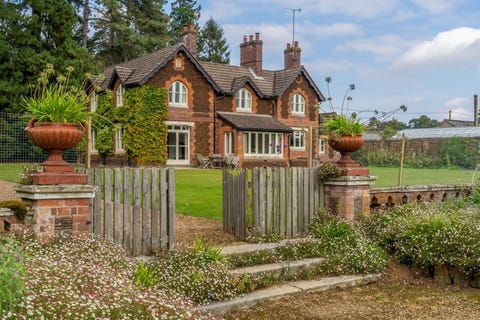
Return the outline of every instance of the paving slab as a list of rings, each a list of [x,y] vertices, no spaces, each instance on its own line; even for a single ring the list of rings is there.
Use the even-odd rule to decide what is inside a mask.
[[[331,290],[337,288],[345,288],[369,284],[374,282],[380,278],[381,274],[369,274],[365,275],[345,275],[334,277],[327,277],[317,280],[301,281],[297,281],[260,290],[255,291],[244,295],[238,298],[227,301],[217,302],[201,306],[200,309],[213,314],[223,314],[229,311],[248,307],[252,306],[260,302],[277,299],[283,297],[306,292],[321,291]]]

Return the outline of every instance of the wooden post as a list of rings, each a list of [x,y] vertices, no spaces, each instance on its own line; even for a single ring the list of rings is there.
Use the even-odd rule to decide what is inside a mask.
[[[398,180],[398,186],[402,185],[403,167],[404,156],[405,142],[405,135],[403,132],[402,137],[402,143],[400,157],[400,164]]]

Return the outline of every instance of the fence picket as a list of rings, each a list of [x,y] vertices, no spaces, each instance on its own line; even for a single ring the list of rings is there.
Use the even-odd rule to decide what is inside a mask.
[[[111,179],[112,171],[110,168],[106,168],[105,171],[104,182],[105,186],[104,190],[104,228],[105,240],[113,240],[113,236],[112,233],[113,229],[112,212],[112,201],[111,197],[112,193]]]
[[[279,219],[279,223],[280,225],[279,230],[279,234],[283,236],[286,236],[285,224],[286,222],[286,178],[286,169],[284,168],[280,168],[280,179],[279,183],[280,193]]]
[[[99,186],[102,186],[102,172],[99,168],[95,168],[94,171],[95,176],[93,180],[95,185],[97,187],[95,191],[94,205],[93,216],[93,231],[96,236],[103,236],[102,221],[101,201],[102,197],[102,193],[103,189]]]
[[[150,196],[151,186],[150,181],[149,170],[142,170],[143,175],[142,180],[142,252],[145,256],[151,254],[151,226],[150,203]]]
[[[267,234],[273,232],[273,217],[272,213],[273,207],[273,178],[272,169],[271,167],[267,167],[265,171],[266,171],[266,216],[265,231]]]
[[[175,173],[174,169],[170,168],[168,170],[168,213],[169,211],[168,218],[168,227],[169,241],[169,245],[172,246],[175,242],[175,223],[176,225],[175,216],[175,205],[176,201],[175,194]]]
[[[152,168],[151,185],[151,211],[150,209],[151,215],[151,239],[152,251],[157,252],[160,250],[159,218],[159,210],[158,206],[159,198],[159,193],[158,168]]]
[[[121,239],[123,235],[121,231],[122,229],[122,211],[120,210],[121,206],[122,186],[121,175],[120,168],[115,168],[114,171],[114,209],[113,213],[114,223],[114,239],[113,237],[115,243],[121,243],[123,239]]]
[[[167,173],[166,169],[161,169],[160,172],[160,188],[161,186],[160,195],[161,200],[160,205],[160,242],[161,248],[166,248],[168,244],[168,224],[167,220],[168,214],[167,215],[168,209],[167,195],[168,190],[167,177]]]
[[[141,234],[141,191],[140,184],[141,186],[140,176],[140,172],[138,168],[134,168],[133,171],[133,254],[137,256],[141,254],[142,237]]]
[[[123,168],[123,196],[124,194],[123,203],[123,246],[127,252],[132,253],[132,237],[131,228],[132,224],[131,211],[131,189],[130,168]]]

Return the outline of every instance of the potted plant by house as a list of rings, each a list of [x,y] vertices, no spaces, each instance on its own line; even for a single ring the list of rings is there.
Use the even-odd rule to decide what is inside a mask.
[[[346,165],[355,162],[351,159],[350,154],[358,150],[363,146],[364,142],[362,135],[366,131],[366,126],[362,123],[355,113],[348,114],[348,104],[352,98],[347,94],[356,88],[354,84],[350,84],[343,98],[340,114],[335,113],[333,109],[332,100],[330,96],[330,92],[329,85],[332,80],[330,76],[326,78],[328,92],[329,96],[328,99],[331,108],[334,115],[326,120],[322,126],[328,135],[328,143],[331,148],[341,153],[341,157],[338,163],[340,165]],[[347,110],[344,112],[345,103],[347,103]]]
[[[52,65],[48,65],[46,69],[41,73],[37,83],[33,88],[32,94],[23,98],[23,105],[25,108],[25,115],[29,120],[26,132],[30,140],[36,145],[48,152],[48,158],[42,164],[44,173],[51,172],[61,173],[74,172],[73,167],[65,161],[63,159],[62,155],[65,150],[72,148],[79,143],[87,129],[87,121],[89,114],[87,108],[88,102],[88,98],[83,88],[71,86],[69,83],[73,68],[67,68],[66,75],[58,76],[55,81],[50,81],[54,72]],[[56,184],[58,178],[54,178],[51,183],[38,183],[41,184]],[[54,176],[52,176],[44,181],[47,182]],[[79,183],[83,183],[83,177]]]

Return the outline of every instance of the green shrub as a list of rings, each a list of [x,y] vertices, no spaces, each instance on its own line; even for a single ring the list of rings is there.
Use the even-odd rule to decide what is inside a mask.
[[[173,249],[167,252],[157,260],[152,262],[152,267],[156,268],[159,279],[158,285],[172,290],[185,296],[198,303],[202,303],[213,300],[223,300],[232,297],[236,295],[236,281],[234,277],[229,274],[229,266],[219,254],[218,250],[198,240],[194,249]]]
[[[414,265],[429,268],[439,265],[454,266],[468,273],[480,266],[480,222],[477,209],[469,206],[460,201],[456,203],[413,203],[397,208],[386,214],[374,214],[362,222],[362,230],[383,247],[394,252],[400,261],[408,265]]]
[[[147,289],[152,287],[156,285],[158,283],[158,279],[157,270],[154,268],[148,265],[143,261],[140,261],[135,270],[133,277],[134,277],[134,281],[136,285],[140,285]]]
[[[25,290],[24,284],[22,278],[25,274],[25,267],[18,259],[18,254],[21,250],[19,245],[14,238],[9,237],[4,239],[0,243],[0,284],[1,282],[0,291],[0,317],[6,316],[10,312],[15,311],[19,302],[23,299]]]

